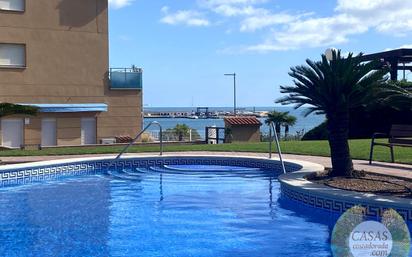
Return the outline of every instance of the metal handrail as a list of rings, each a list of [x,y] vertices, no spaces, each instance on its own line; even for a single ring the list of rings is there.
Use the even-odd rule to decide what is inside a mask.
[[[159,140],[160,138],[160,156],[164,155],[163,154],[163,135],[162,127],[160,123],[156,121],[152,121],[154,122],[150,122],[142,131],[138,133],[134,139],[121,151],[113,161],[119,160],[121,156],[127,151],[129,147],[133,145],[137,140],[147,129],[153,125],[157,125],[160,129]]]
[[[269,123],[269,159],[273,158],[272,157],[272,143],[273,139],[272,136],[272,132],[274,132],[274,136],[277,148],[277,150],[281,164],[282,168],[284,174],[286,174],[286,170],[285,167],[281,150],[279,140],[277,131],[274,123],[273,121]]]
[[[128,73],[126,72],[137,73],[142,73],[143,71],[143,69],[141,68],[137,68],[138,67],[134,68],[109,68],[109,69],[110,74],[112,72],[123,72]]]

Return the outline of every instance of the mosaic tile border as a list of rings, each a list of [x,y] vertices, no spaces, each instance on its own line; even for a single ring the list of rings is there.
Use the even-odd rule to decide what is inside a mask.
[[[395,206],[380,206],[355,200],[351,201],[347,201],[339,199],[335,199],[314,194],[304,193],[298,190],[293,186],[288,185],[284,183],[281,183],[281,199],[291,200],[298,203],[311,207],[339,213],[342,213],[356,205],[360,205],[366,209],[366,215],[371,217],[375,217],[377,218],[381,216],[385,210],[391,208],[395,210],[402,216],[404,220],[408,221],[412,221],[412,208],[399,208]]]
[[[137,168],[146,168],[154,166],[171,165],[229,165],[236,166],[260,168],[274,171],[280,174],[282,173],[281,167],[279,161],[253,158],[237,157],[221,157],[211,156],[193,157],[177,156],[175,157],[169,156],[167,157],[145,157],[127,158],[111,163],[111,159],[91,160],[86,160],[78,162],[73,161],[71,162],[55,164],[30,166],[30,164],[24,165],[23,167],[6,169],[0,171],[0,187],[24,184],[43,180],[54,179],[61,177],[98,174],[108,170],[109,166],[112,169]],[[301,165],[289,162],[285,162],[285,166],[288,172],[292,172],[302,169]]]

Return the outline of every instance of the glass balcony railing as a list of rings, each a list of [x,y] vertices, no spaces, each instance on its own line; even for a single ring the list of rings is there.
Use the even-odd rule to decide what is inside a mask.
[[[109,73],[110,89],[115,90],[139,90],[143,88],[142,77],[143,71],[139,68],[110,68]]]

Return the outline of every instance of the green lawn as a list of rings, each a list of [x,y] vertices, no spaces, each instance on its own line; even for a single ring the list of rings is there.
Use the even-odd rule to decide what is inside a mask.
[[[0,156],[29,156],[52,155],[63,155],[94,154],[117,153],[123,148],[120,146],[107,146],[105,147],[79,147],[47,149],[39,151],[35,150],[14,150],[0,151]],[[244,152],[268,152],[268,143],[234,143],[232,144],[210,145],[166,145],[164,150],[170,152],[177,151],[224,151],[229,152],[233,151]],[[329,156],[329,147],[327,141],[288,141],[286,142],[281,142],[281,146],[284,153],[311,155],[320,156]],[[370,143],[370,139],[364,139],[360,140],[351,140],[350,145],[352,157],[356,159],[368,159]],[[396,162],[403,163],[412,163],[412,148],[406,148],[396,147],[395,152]],[[385,161],[390,162],[389,148],[376,146],[375,151],[374,160]],[[147,146],[134,146],[129,149],[129,152],[159,152],[159,146]]]

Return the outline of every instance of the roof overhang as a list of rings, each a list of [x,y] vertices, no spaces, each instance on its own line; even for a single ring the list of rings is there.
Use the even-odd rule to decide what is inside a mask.
[[[392,60],[396,60],[400,62],[411,62],[412,60],[412,49],[403,48],[399,49],[392,50],[376,53],[363,55],[361,58],[364,61],[381,60],[379,59]]]
[[[380,69],[384,68],[389,68],[391,76],[391,80],[398,80],[398,71],[404,71],[408,70],[412,71],[412,65],[406,65],[412,63],[412,49],[402,48],[398,49],[392,50],[376,53],[364,55],[359,58],[363,61],[378,61],[382,64],[377,68]]]
[[[107,112],[108,108],[108,105],[103,103],[71,104],[36,104],[22,103],[19,105],[34,106],[39,108],[39,112],[44,113],[68,113],[89,112]]]
[[[259,127],[263,124],[254,116],[237,116],[235,117],[225,117],[224,120],[225,123],[232,126],[255,126]]]

